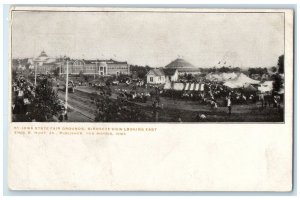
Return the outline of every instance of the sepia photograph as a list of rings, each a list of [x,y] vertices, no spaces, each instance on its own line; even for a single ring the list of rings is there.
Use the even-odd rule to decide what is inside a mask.
[[[136,191],[189,192],[206,191],[243,192],[247,191],[266,192],[289,192],[293,191],[294,105],[294,10],[290,8],[265,7],[261,9],[209,8],[154,8],[106,7],[87,5],[87,7],[49,6],[8,6],[7,37],[7,82],[7,117],[9,128],[7,132],[8,188],[12,191]]]
[[[101,11],[23,10],[19,9],[11,11],[11,110],[13,122],[178,122],[284,122],[284,110],[285,78],[284,74],[285,38],[285,12],[210,12],[158,11],[128,10]]]
[[[177,122],[284,122],[284,12],[263,13],[259,12],[245,13],[228,12],[224,13],[156,12],[130,11],[121,12],[47,11],[26,11],[12,11],[11,52],[12,94],[12,122],[19,122]]]

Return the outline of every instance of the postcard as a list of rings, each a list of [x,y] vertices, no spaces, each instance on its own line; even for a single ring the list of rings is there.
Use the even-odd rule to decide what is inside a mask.
[[[8,167],[9,189],[14,190],[77,190],[100,191],[276,191],[287,192],[292,190],[293,163],[293,76],[294,12],[288,9],[233,9],[135,8],[73,7],[34,7],[12,6],[10,14],[10,58],[7,64],[9,71],[9,116],[10,122]]]

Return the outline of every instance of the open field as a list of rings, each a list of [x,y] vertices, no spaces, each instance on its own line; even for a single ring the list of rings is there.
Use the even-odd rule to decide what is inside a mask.
[[[207,117],[200,122],[283,122],[283,108],[280,109],[267,106],[265,109],[262,109],[260,103],[252,104],[246,104],[232,105],[232,114],[228,116],[228,111],[227,107],[218,107],[217,109],[213,109],[208,105],[202,105],[196,101],[187,101],[179,99],[173,99],[165,97],[161,97],[160,100],[163,106],[157,111],[158,122],[177,122],[179,116],[183,122],[196,122],[196,114],[203,114]],[[96,107],[91,98],[100,92],[96,88],[84,86],[76,87],[76,88],[74,93],[69,93],[69,105],[87,119],[86,121],[92,121],[95,116]],[[134,102],[135,106],[143,111],[154,122],[152,103],[150,98],[146,103]],[[116,93],[117,86],[113,86],[111,100],[115,101],[117,96]],[[60,90],[59,95],[59,99],[64,99],[64,92]],[[76,121],[76,117],[72,120],[71,118],[67,121]]]

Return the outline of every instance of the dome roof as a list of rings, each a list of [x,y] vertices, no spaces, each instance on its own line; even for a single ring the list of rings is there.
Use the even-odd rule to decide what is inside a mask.
[[[46,51],[42,51],[40,55],[38,56],[41,57],[48,57],[46,53],[44,52]]]
[[[177,59],[173,61],[164,67],[169,68],[177,68],[175,69],[180,68],[196,68],[195,66],[185,60],[181,58],[177,58]]]
[[[45,51],[42,51],[40,55],[34,60],[37,61],[44,61],[48,59],[49,58],[47,54],[46,55]]]

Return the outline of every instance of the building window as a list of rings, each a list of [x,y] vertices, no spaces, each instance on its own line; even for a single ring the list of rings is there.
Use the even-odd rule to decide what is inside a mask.
[[[153,82],[153,77],[150,77],[150,82]]]

